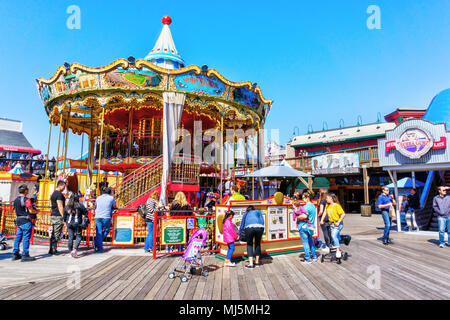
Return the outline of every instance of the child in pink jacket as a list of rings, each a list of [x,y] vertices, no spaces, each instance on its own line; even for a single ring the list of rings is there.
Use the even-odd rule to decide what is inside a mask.
[[[227,255],[225,261],[224,266],[233,267],[235,266],[235,263],[231,262],[231,258],[233,253],[235,250],[235,246],[234,242],[239,239],[239,237],[235,230],[232,220],[234,216],[234,212],[230,210],[226,212],[223,222],[223,238],[225,243],[227,243],[228,247]]]

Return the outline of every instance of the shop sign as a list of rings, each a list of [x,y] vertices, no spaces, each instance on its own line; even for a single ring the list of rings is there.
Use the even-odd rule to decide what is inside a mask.
[[[358,153],[338,153],[334,154],[329,154],[318,156],[312,158],[312,175],[337,174],[358,173],[360,172],[359,163],[359,157]]]
[[[195,223],[193,222],[195,222],[193,218],[188,218],[187,221],[187,229],[194,229]]]
[[[393,149],[395,149],[405,156],[411,159],[418,159],[429,152],[432,149],[441,149],[446,148],[446,137],[441,137],[439,141],[434,141],[431,135],[424,130],[413,128],[404,131],[397,140],[389,141],[385,142],[385,147],[386,153]]]
[[[134,243],[135,217],[127,215],[125,216],[117,215],[113,217],[114,228],[113,229],[113,234],[112,245],[133,245]]]
[[[182,244],[186,244],[186,220],[182,219],[172,219],[168,220],[162,220],[162,245]]]

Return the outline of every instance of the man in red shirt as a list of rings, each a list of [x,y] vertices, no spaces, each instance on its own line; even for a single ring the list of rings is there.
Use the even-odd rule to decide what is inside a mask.
[[[35,257],[29,257],[29,249],[33,226],[32,221],[33,215],[37,214],[37,210],[33,206],[31,200],[27,196],[29,191],[27,185],[22,185],[18,187],[19,195],[14,201],[14,205],[16,213],[16,219],[17,229],[16,236],[14,242],[13,256],[12,260],[16,260],[21,259],[21,261],[31,261],[35,260]],[[23,239],[23,248],[22,255],[19,254],[20,248],[20,244]]]

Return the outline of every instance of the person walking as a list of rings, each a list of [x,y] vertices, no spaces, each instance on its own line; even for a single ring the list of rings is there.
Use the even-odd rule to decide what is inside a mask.
[[[420,209],[420,200],[419,195],[416,188],[412,188],[411,191],[411,198],[408,202],[408,208],[410,208],[414,210]]]
[[[95,248],[95,252],[102,253],[103,251],[103,242],[110,230],[111,224],[112,214],[113,210],[117,208],[116,203],[114,198],[111,194],[112,190],[108,187],[102,190],[102,195],[97,198],[95,202],[95,222],[96,234],[94,244]]]
[[[17,230],[14,242],[13,254],[12,261],[21,259],[22,262],[30,261],[34,261],[36,257],[31,257],[29,254],[30,240],[32,235],[33,225],[32,223],[33,215],[37,214],[37,210],[33,206],[31,200],[27,196],[29,191],[27,185],[21,185],[18,189],[19,195],[14,201],[14,206],[16,214],[16,218]],[[22,254],[20,254],[20,244],[23,240],[23,247]]]
[[[146,237],[144,249],[147,253],[152,251],[153,249],[153,238],[154,218],[157,210],[159,198],[159,194],[158,191],[153,191],[149,197],[146,202],[146,210],[145,219],[148,229],[147,237]]]
[[[256,210],[254,206],[250,205],[247,209],[242,219],[239,230],[238,234],[242,235],[244,231],[247,244],[247,252],[249,263],[245,268],[253,268],[260,265],[259,261],[261,253],[261,242],[262,236],[264,232],[264,220],[262,214],[260,210]],[[255,250],[252,249],[254,244]]]
[[[236,263],[232,262],[231,263],[232,254],[234,253],[235,249],[235,240],[238,240],[239,238],[238,234],[236,233],[234,224],[233,224],[232,220],[235,214],[234,212],[230,210],[231,211],[227,211],[223,220],[223,239],[226,244],[227,244],[228,248],[227,254],[225,259],[224,266],[230,267],[234,267]]]
[[[435,215],[438,219],[439,233],[439,247],[442,248],[445,246],[445,231],[447,231],[447,245],[450,246],[450,196],[448,193],[449,187],[443,186],[439,186],[438,189],[439,194],[433,198],[433,211]]]
[[[323,237],[325,243],[327,248],[329,248],[332,246],[330,237],[331,233],[331,224],[329,221],[328,216],[326,216],[322,225],[321,223],[321,229]],[[319,203],[319,220],[324,215],[326,206],[327,204],[327,198],[328,194],[325,190],[320,192]]]
[[[313,239],[315,224],[316,214],[316,209],[315,205],[311,201],[312,196],[310,192],[304,192],[302,195],[302,199],[306,203],[303,207],[307,214],[301,214],[297,216],[298,228],[301,239],[303,244],[305,255],[303,263],[311,264],[312,261],[317,261],[317,256],[315,247]],[[299,206],[300,202],[296,201]],[[294,201],[294,206],[296,205]]]
[[[186,196],[183,191],[179,191],[175,196],[175,198],[172,202],[169,208],[169,215],[172,216],[192,216],[193,214],[192,208],[188,201],[187,202]],[[184,250],[184,245],[177,245],[177,248],[180,252]],[[174,247],[175,246],[171,245],[169,246],[168,247],[168,251],[171,252],[173,251]],[[186,229],[186,241],[188,241],[189,233],[188,229],[187,231]]]
[[[82,227],[83,217],[88,215],[87,209],[79,202],[79,198],[78,193],[72,193],[67,201],[64,211],[63,219],[66,224],[68,233],[68,248],[70,253],[73,258],[78,258],[78,250],[82,237]],[[75,237],[75,247],[72,245]]]
[[[63,218],[65,202],[65,198],[62,192],[66,189],[66,185],[65,181],[61,180],[57,182],[56,189],[52,194],[50,199],[51,205],[51,216],[52,230],[50,238],[50,248],[48,253],[51,255],[55,254],[56,255],[60,253],[57,250],[57,245],[60,240],[63,229]]]
[[[325,212],[321,220],[321,224],[323,224],[327,216],[331,226],[331,240],[335,249],[336,247],[336,258],[341,258],[342,254],[340,248],[340,239],[341,241],[340,233],[343,228],[343,222],[342,222],[346,215],[342,207],[339,202],[337,196],[333,193],[327,194],[327,204]]]
[[[395,200],[389,194],[389,188],[385,186],[381,190],[382,193],[379,196],[376,203],[376,209],[381,212],[382,216],[385,226],[382,239],[384,245],[393,244],[389,237],[390,230],[392,222],[392,217],[391,219],[389,211],[391,206],[395,205]]]

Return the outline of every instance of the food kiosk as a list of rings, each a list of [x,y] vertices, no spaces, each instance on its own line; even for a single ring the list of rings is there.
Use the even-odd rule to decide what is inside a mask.
[[[292,199],[285,197],[275,198],[277,197],[271,197],[266,199],[249,201],[232,201],[227,205],[217,205],[215,214],[216,236],[215,240],[219,245],[219,250],[218,258],[224,259],[227,253],[228,248],[227,244],[223,242],[223,219],[227,211],[231,210],[235,212],[233,222],[238,231],[243,216],[248,206],[252,205],[257,209],[261,210],[265,223],[265,229],[261,243],[261,253],[271,255],[284,254],[303,251],[303,246],[293,214]],[[232,257],[242,257],[247,255],[246,242],[235,241],[235,251]],[[316,222],[318,221],[318,201],[313,199],[313,203],[316,207]],[[318,238],[318,223],[315,224],[315,229],[313,238]]]

